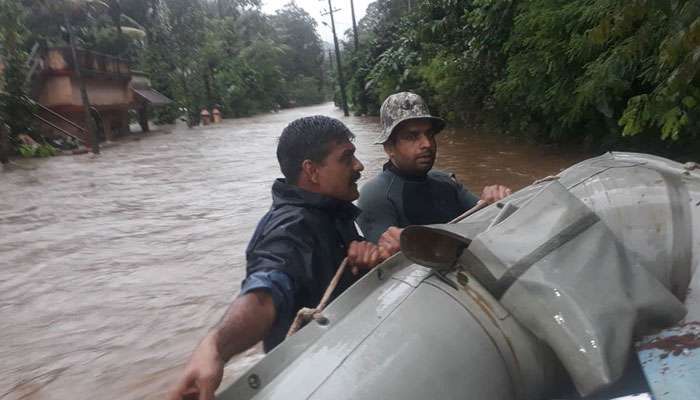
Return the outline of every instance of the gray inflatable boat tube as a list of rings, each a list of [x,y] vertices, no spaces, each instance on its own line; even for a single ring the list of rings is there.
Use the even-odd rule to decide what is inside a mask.
[[[610,153],[578,164],[551,178],[518,191],[505,200],[510,206],[495,203],[454,226],[414,231],[413,248],[407,250],[413,262],[401,252],[374,269],[327,307],[323,319],[312,322],[269,353],[231,385],[220,392],[218,399],[438,399],[511,400],[548,398],[564,379],[560,352],[554,352],[547,336],[518,321],[511,308],[504,307],[508,292],[494,290],[492,281],[467,266],[461,256],[469,253],[463,238],[473,239],[486,231],[507,223],[525,204],[554,180],[595,214],[619,245],[617,249],[629,265],[641,268],[681,303],[697,266],[700,243],[697,239],[700,195],[700,176],[691,165],[681,165],[658,157],[629,153]]]

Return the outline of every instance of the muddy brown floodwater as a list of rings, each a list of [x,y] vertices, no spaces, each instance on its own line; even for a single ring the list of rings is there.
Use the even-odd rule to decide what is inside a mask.
[[[97,159],[87,155],[17,161],[0,176],[0,399],[159,399],[176,377],[180,366],[207,329],[216,322],[238,290],[245,271],[244,249],[257,222],[270,205],[270,185],[279,174],[275,156],[276,138],[288,122],[304,115],[325,114],[340,118],[357,134],[358,157],[365,163],[364,179],[378,173],[384,160],[381,147],[370,144],[379,129],[376,118],[344,117],[330,104],[223,122],[220,126],[193,128],[175,127],[171,134],[152,134],[140,141],[127,141],[105,150]],[[450,131],[439,136],[439,168],[456,172],[464,184],[478,192],[483,184],[499,182],[517,189],[585,158],[579,154],[565,154],[502,137]],[[260,357],[259,351],[255,348],[231,362],[226,371],[226,381],[231,381]]]

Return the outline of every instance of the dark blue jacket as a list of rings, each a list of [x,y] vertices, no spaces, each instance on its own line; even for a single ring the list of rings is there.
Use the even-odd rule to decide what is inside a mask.
[[[257,290],[264,290],[271,294],[276,308],[276,320],[269,334],[264,340],[265,351],[269,351],[283,340],[298,310],[304,307],[315,308],[346,254],[349,243],[354,240],[362,240],[353,223],[359,212],[353,204],[303,190],[278,179],[272,186],[273,206],[260,221],[246,251],[247,263],[247,276],[242,285],[241,295]],[[348,269],[334,293],[334,297],[341,293],[357,279]]]

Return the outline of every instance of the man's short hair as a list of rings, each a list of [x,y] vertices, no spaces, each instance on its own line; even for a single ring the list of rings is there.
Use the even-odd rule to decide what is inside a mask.
[[[303,163],[307,159],[320,164],[330,153],[331,145],[353,140],[355,136],[342,122],[330,117],[317,115],[297,119],[293,121],[283,130],[278,142],[277,151],[277,156],[281,171],[288,184],[297,184]]]

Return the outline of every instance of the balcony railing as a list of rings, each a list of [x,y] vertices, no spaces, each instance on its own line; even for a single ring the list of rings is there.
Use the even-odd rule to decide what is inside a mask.
[[[92,73],[116,75],[130,75],[131,72],[127,60],[105,54],[81,49],[76,49],[77,60],[82,71],[88,73]],[[71,50],[69,47],[48,48],[47,53],[49,60],[57,56],[61,56],[63,62],[58,62],[54,59],[48,62],[46,66],[49,70],[64,69],[74,70],[74,65]]]

